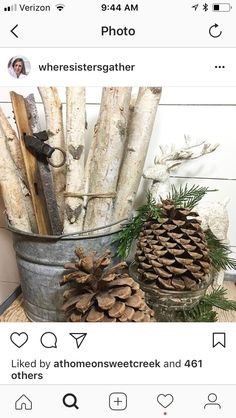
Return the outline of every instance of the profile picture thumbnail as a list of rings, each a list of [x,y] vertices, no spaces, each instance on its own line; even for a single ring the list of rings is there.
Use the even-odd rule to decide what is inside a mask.
[[[11,76],[18,79],[21,78],[19,79],[26,77],[29,73],[31,69],[31,65],[29,59],[21,55],[19,55],[11,58],[8,63],[8,71]]]

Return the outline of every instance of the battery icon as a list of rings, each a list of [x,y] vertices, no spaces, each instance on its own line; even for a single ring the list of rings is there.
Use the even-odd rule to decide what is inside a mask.
[[[212,7],[213,7],[213,11],[216,12],[230,12],[232,8],[231,4],[229,3],[214,3]]]

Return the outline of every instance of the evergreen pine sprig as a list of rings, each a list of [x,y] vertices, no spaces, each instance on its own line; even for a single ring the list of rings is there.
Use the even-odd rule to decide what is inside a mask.
[[[147,202],[144,206],[140,207],[137,211],[137,215],[126,225],[118,236],[113,242],[119,241],[119,245],[117,253],[122,259],[128,257],[133,241],[138,237],[141,231],[143,224],[148,218],[157,219],[161,217],[162,213],[162,207],[158,206],[155,200],[152,196],[150,192],[147,193]]]
[[[197,306],[190,310],[186,312],[184,312],[183,318],[184,322],[217,322],[218,318],[218,313],[213,310],[212,306],[208,305],[203,302],[200,302]]]
[[[193,209],[205,195],[209,192],[215,191],[217,190],[211,190],[207,187],[202,187],[194,185],[191,187],[189,189],[187,183],[184,187],[180,186],[179,190],[173,185],[171,186],[171,190],[168,196],[168,200],[169,198],[173,202],[176,207],[182,207],[186,208]]]
[[[217,288],[219,289],[215,289],[209,294],[205,295],[197,306],[190,310],[183,313],[183,320],[186,322],[215,322],[218,320],[218,316],[217,312],[215,312],[213,308],[216,307],[226,311],[231,310],[236,311],[236,301],[234,301],[227,299],[227,291],[222,287]]]
[[[145,221],[145,217],[146,213],[143,209],[145,208],[140,208],[137,215],[136,216],[132,218],[131,222],[124,226],[123,230],[122,230],[118,236],[114,241],[115,242],[119,241],[119,245],[117,251],[117,255],[123,259],[125,259],[129,254],[132,245],[133,239],[134,241],[138,237],[141,230],[142,226]]]
[[[205,304],[207,304],[212,307],[216,307],[221,309],[224,310],[236,310],[236,301],[230,300],[227,299],[227,290],[222,287],[220,287],[212,291],[212,293],[208,294],[205,295],[202,300]]]
[[[207,241],[207,243],[209,251],[209,257],[214,268],[218,271],[221,269],[236,269],[236,260],[228,256],[232,253],[229,247],[224,241],[220,240],[214,235],[210,229],[208,229],[205,233]]]

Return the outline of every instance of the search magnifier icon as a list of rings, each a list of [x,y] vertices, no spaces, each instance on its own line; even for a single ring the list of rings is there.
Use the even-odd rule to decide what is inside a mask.
[[[72,393],[68,393],[64,395],[63,399],[63,403],[66,407],[70,408],[75,407],[76,409],[80,409],[79,408],[77,405],[77,397]]]

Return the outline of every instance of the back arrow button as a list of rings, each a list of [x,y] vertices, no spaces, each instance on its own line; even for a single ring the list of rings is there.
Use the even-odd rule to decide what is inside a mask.
[[[10,32],[17,38],[18,38],[18,36],[14,31],[18,26],[18,24],[16,25],[12,28]]]
[[[219,25],[217,24],[212,25],[209,29],[209,33],[211,37],[216,38],[220,37],[222,35],[222,31],[219,32],[215,34],[214,31],[215,29],[219,27]]]

